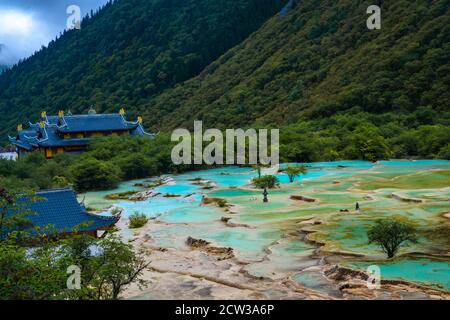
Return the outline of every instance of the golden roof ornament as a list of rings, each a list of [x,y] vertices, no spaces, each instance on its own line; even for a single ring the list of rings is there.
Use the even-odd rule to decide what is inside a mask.
[[[60,110],[58,113],[58,117],[61,118],[65,117],[64,116],[64,111]]]
[[[123,107],[119,110],[119,114],[123,116],[125,115],[125,109]]]
[[[40,128],[44,129],[45,127],[45,122],[44,121],[40,121]]]
[[[44,119],[48,116],[47,115],[46,111],[42,111],[41,114],[41,118]]]
[[[89,115],[93,115],[97,113],[93,106],[91,106],[88,112]]]
[[[138,122],[141,126],[143,121],[143,120],[141,116],[138,116]]]
[[[20,132],[24,129],[23,128],[22,124],[19,124],[17,127],[17,131]]]

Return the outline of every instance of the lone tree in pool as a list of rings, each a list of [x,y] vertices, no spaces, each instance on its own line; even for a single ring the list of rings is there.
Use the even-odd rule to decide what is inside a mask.
[[[290,183],[293,183],[296,177],[302,174],[306,174],[307,172],[307,168],[305,165],[301,165],[299,166],[289,166],[284,170],[287,175],[288,175]]]
[[[396,254],[401,245],[405,244],[406,242],[417,243],[416,229],[408,223],[403,222],[393,219],[379,220],[368,232],[369,243],[374,243],[378,244],[387,255],[389,259],[393,258]]]
[[[273,175],[265,175],[260,178],[256,178],[252,179],[252,183],[256,188],[263,189],[265,188],[272,189],[280,185],[277,177]]]

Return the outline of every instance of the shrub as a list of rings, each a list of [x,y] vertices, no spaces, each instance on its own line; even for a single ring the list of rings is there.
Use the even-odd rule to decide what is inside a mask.
[[[129,180],[149,177],[158,173],[157,170],[157,166],[155,160],[138,153],[139,154],[135,154],[118,156],[115,162],[121,169],[123,173],[123,179]]]
[[[111,214],[114,216],[116,216],[120,214],[121,213],[121,209],[117,208],[119,207],[115,207],[111,210]]]
[[[148,221],[148,219],[145,214],[136,212],[129,216],[129,228],[133,229],[143,227]]]
[[[217,201],[217,205],[222,208],[226,206],[227,202],[227,201],[223,199],[220,199]]]
[[[255,178],[252,180],[252,184],[256,187],[261,189],[266,188],[270,188],[268,189],[274,188],[279,185],[279,182],[277,177],[272,175],[266,175],[259,178]]]
[[[72,167],[72,171],[76,190],[80,192],[94,190],[102,190],[111,189],[117,186],[120,181],[121,181],[122,173],[119,167],[108,161],[102,161],[89,157],[80,160]]]
[[[444,147],[442,147],[439,153],[439,156],[440,158],[450,160],[450,143],[448,144]]]

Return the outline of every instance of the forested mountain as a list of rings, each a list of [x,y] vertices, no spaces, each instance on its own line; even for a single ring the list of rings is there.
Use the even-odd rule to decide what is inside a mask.
[[[303,0],[293,2],[290,10],[274,17],[259,30],[206,68],[199,76],[164,92],[142,108],[145,118],[155,128],[191,127],[193,119],[202,119],[207,127],[272,126],[281,129],[281,158],[286,161],[313,161],[343,159],[424,158],[436,157],[450,159],[450,0],[357,1],[353,0]],[[369,30],[366,25],[368,5],[380,4],[382,21],[380,30]]]
[[[134,117],[137,107],[147,105],[153,96],[165,89],[199,74],[209,64],[229,49],[246,38],[283,7],[286,1],[282,0],[117,0],[109,3],[98,13],[84,19],[80,29],[66,32],[49,46],[0,76],[0,134],[5,142],[6,132],[11,132],[19,122],[35,119],[43,109],[49,112],[70,108],[72,112],[83,112],[93,104],[99,112],[117,111],[122,104]]]
[[[10,67],[6,64],[6,63],[3,58],[4,51],[5,49],[5,45],[0,43],[0,74],[4,71]]]
[[[197,77],[161,95],[142,109],[153,117],[146,117],[154,126],[174,127],[178,125],[188,126],[194,118],[203,119],[208,125],[223,127],[259,123],[280,125],[297,122],[300,118],[307,119],[325,118],[343,111],[365,111],[378,114],[388,112],[403,114],[411,113],[422,107],[428,107],[437,112],[446,112],[450,110],[450,0],[429,1],[423,0],[382,1],[382,30],[370,30],[366,27],[367,7],[374,2],[349,0],[336,1],[326,0],[301,0],[284,18],[276,16],[248,39],[228,52],[209,66]]]
[[[74,112],[86,111],[93,104],[99,112],[114,111],[124,104],[130,116],[143,114],[145,125],[153,131],[168,131],[178,126],[191,127],[195,119],[203,120],[206,126],[223,128],[267,125],[281,128],[281,155],[284,160],[302,161],[331,160],[341,158],[370,160],[393,157],[435,157],[450,158],[450,0],[400,0],[396,1],[328,0],[239,0],[117,0],[83,22],[82,29],[67,32],[39,53],[0,76],[0,133],[2,137],[20,122],[35,118],[41,109],[51,112],[69,108]],[[380,4],[382,12],[381,30],[369,30],[366,26],[368,5]]]

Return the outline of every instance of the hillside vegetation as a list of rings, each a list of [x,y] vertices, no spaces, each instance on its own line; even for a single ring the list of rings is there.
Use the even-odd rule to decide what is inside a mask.
[[[213,0],[117,0],[83,23],[81,32],[70,31],[31,58],[0,76],[0,135],[12,130],[17,123],[36,118],[41,110],[53,111],[70,108],[74,112],[86,111],[93,104],[99,112],[116,111],[120,105],[125,105],[129,116],[144,115],[144,125],[151,131],[169,131],[177,127],[191,128],[194,120],[203,120],[205,127],[229,128],[244,127],[271,127],[281,129],[281,160],[286,161],[310,161],[344,159],[423,158],[450,158],[450,0],[377,1],[382,10],[382,30],[367,30],[367,8],[373,1],[294,0],[278,14],[287,1],[255,0],[237,1]]]
[[[209,64],[229,49],[242,41],[282,8],[285,0],[117,0],[107,4],[99,12],[84,19],[80,30],[67,31],[49,46],[0,76],[0,136],[6,142],[6,133],[13,131],[19,122],[36,121],[41,111],[45,110],[49,113],[70,109],[74,112],[85,112],[92,104],[100,112],[116,111],[123,105],[132,117],[136,116],[138,106],[148,105],[152,97],[175,84],[196,76]]]
[[[259,30],[206,68],[199,76],[163,93],[142,109],[149,123],[156,128],[192,127],[192,119],[202,119],[208,127],[269,126],[281,128],[282,142],[281,155],[285,160],[305,161],[330,160],[342,158],[371,160],[394,157],[433,157],[450,158],[450,72],[450,1],[383,1],[380,5],[382,9],[382,30],[367,30],[366,23],[368,2],[351,0],[335,1],[296,1],[296,5],[285,17],[275,16]]]
[[[155,116],[147,118],[150,123],[173,127],[191,122],[193,117],[204,120],[208,125],[225,126],[259,123],[279,125],[296,122],[303,118],[314,119],[328,117],[343,111],[364,111],[377,114],[388,112],[407,114],[428,106],[436,112],[449,112],[450,94],[448,86],[450,81],[450,0],[433,1],[384,1],[382,5],[382,30],[368,30],[366,26],[368,2],[351,0],[335,1],[303,0],[285,18],[275,16],[256,33],[206,68],[198,77],[159,96],[156,103],[142,108]]]

